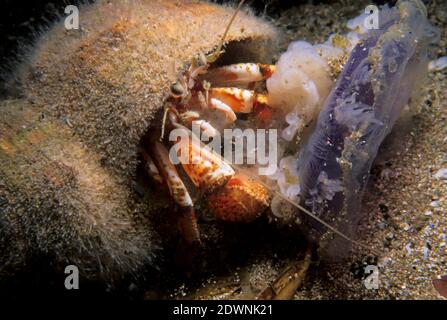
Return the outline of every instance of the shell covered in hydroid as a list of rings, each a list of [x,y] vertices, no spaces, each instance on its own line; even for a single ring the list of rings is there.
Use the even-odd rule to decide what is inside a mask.
[[[0,275],[9,274],[33,255],[44,254],[59,267],[75,263],[84,277],[101,277],[112,279],[137,271],[148,262],[152,264],[158,238],[150,221],[150,214],[157,205],[138,200],[133,187],[138,161],[138,147],[143,137],[157,117],[169,93],[169,86],[199,52],[208,53],[218,47],[225,28],[235,9],[204,2],[183,0],[171,1],[146,0],[142,1],[101,1],[80,8],[80,30],[66,30],[63,21],[56,23],[45,33],[41,35],[26,61],[19,66],[14,76],[21,85],[23,99],[1,102],[2,117],[0,121],[0,250],[1,258]],[[240,13],[228,33],[223,61],[242,62],[253,61],[268,63],[276,36],[275,30],[267,23],[248,13]]]

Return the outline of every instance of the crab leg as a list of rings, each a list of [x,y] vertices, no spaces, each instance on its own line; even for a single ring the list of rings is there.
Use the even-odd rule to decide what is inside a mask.
[[[265,95],[259,94],[251,90],[242,89],[238,88],[211,88],[209,91],[210,102],[213,98],[214,99],[218,100],[229,106],[235,113],[249,113],[253,112],[254,106],[257,104],[267,105],[267,98]]]
[[[217,68],[209,71],[201,77],[206,80],[210,82],[215,86],[234,86],[241,85],[264,80],[270,77],[274,73],[275,69],[274,65],[261,64],[249,63],[242,63],[238,64],[229,65]]]
[[[151,155],[158,170],[162,175],[168,186],[171,195],[174,200],[183,210],[182,215],[179,221],[179,228],[184,239],[189,243],[200,243],[200,235],[198,229],[192,200],[187,189],[179,176],[176,168],[170,160],[168,151],[163,144],[157,141],[153,141],[151,147]]]
[[[242,173],[237,173],[230,179],[227,184],[208,197],[208,207],[214,214],[218,220],[226,221],[250,223],[259,217],[268,207],[270,198],[269,192],[264,186],[248,176]]]
[[[208,121],[201,119],[199,113],[198,113],[194,111],[188,111],[183,113],[178,116],[180,123],[187,127],[191,129],[193,125],[193,123],[199,127],[200,131],[205,138],[205,139],[214,138],[218,133],[218,132]]]
[[[208,121],[204,120],[195,120],[195,124],[199,126],[201,133],[202,131],[202,136],[206,139],[214,138],[218,133],[217,129],[214,128]]]
[[[269,286],[258,295],[257,299],[262,300],[288,300],[292,299],[298,288],[302,286],[303,284],[309,268],[311,264],[313,248],[311,244],[309,244],[306,250],[304,260],[293,264],[288,268]]]

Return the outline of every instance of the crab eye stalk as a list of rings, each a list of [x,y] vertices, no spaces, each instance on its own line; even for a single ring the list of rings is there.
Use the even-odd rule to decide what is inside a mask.
[[[196,60],[197,66],[202,67],[208,66],[207,65],[208,63],[207,58],[204,53],[200,53],[196,56]]]
[[[176,83],[171,84],[170,89],[171,93],[174,98],[180,98],[184,96],[186,92],[185,88],[183,86],[180,82],[181,81],[174,82]]]

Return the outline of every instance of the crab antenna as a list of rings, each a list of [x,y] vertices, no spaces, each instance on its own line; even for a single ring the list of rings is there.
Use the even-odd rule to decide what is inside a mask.
[[[162,141],[163,141],[165,133],[165,128],[167,119],[168,111],[169,113],[169,108],[167,107],[166,106],[164,112],[162,122],[161,132],[159,140]]]
[[[339,236],[355,245],[356,245],[375,254],[375,255],[379,256],[380,254],[370,247],[366,245],[351,238],[345,234],[329,224],[320,218],[314,213],[305,208],[298,203],[290,199],[283,195],[279,192],[275,190],[264,182],[258,177],[237,165],[232,165],[233,168],[244,173],[248,175],[252,178],[256,180],[266,188],[279,197],[297,208],[301,211],[327,228]]]
[[[224,32],[221,40],[219,45],[215,51],[207,57],[208,63],[212,63],[216,61],[220,54],[225,41],[225,39],[234,20],[241,9],[243,4],[244,4],[245,0],[240,0],[239,4],[229,22]]]

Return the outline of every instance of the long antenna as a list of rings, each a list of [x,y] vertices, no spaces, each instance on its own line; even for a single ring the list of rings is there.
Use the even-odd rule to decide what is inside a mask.
[[[239,4],[229,22],[227,25],[222,37],[219,45],[215,51],[207,57],[207,59],[208,63],[212,63],[215,62],[221,53],[222,48],[225,42],[226,37],[232,24],[242,7],[245,2],[245,0],[240,0]]]
[[[304,213],[324,226],[339,236],[348,241],[360,247],[373,253],[378,256],[381,255],[370,247],[349,237],[317,216],[312,212],[307,209],[296,202],[291,200],[279,192],[273,189],[259,178],[238,165],[231,165],[236,169],[248,175],[252,178],[256,180],[265,187],[280,198],[294,206]]]

